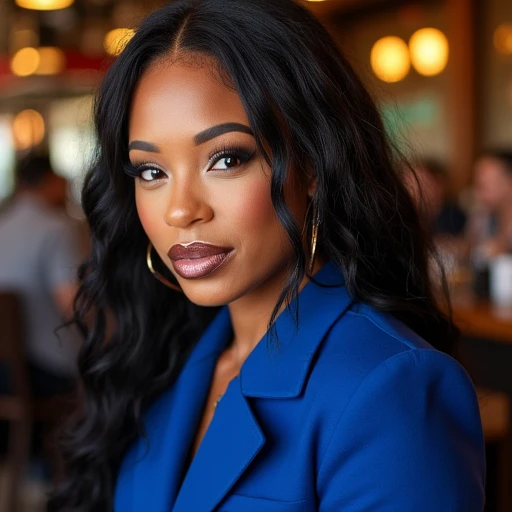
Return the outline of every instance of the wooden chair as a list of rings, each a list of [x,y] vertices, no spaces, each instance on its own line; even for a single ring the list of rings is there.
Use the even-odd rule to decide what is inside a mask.
[[[24,473],[27,467],[30,455],[33,421],[42,421],[48,426],[54,426],[71,411],[74,405],[74,400],[70,397],[33,398],[31,390],[28,366],[24,350],[23,309],[21,299],[17,293],[9,291],[0,291],[0,361],[7,370],[8,374],[9,394],[0,394],[0,419],[9,422],[9,437],[7,458],[10,476],[7,497],[7,511],[12,512],[20,511],[20,491]],[[48,439],[45,439],[47,452],[52,450]],[[56,461],[54,457],[52,461],[55,469]]]

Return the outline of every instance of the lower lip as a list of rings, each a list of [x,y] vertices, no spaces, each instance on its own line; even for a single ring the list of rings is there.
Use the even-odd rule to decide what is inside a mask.
[[[232,252],[227,253],[223,253],[201,258],[193,259],[188,259],[172,260],[173,267],[176,273],[183,278],[189,279],[205,277],[213,273],[228,259]]]

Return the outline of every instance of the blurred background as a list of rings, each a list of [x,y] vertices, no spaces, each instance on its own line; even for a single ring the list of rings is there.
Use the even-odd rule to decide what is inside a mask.
[[[478,386],[488,452],[487,511],[512,511],[512,444],[510,402],[512,391],[512,155],[512,0],[312,0],[303,2],[323,21],[378,103],[386,128],[397,147],[410,159],[415,176],[405,167],[402,173],[433,235],[448,276],[455,319],[463,334],[459,357]],[[73,360],[73,351],[66,352],[59,361],[50,360],[36,345],[34,334],[17,331],[13,321],[18,314],[21,324],[33,323],[25,295],[37,293],[9,277],[16,273],[11,250],[39,253],[39,249],[13,239],[9,232],[26,233],[51,233],[41,237],[41,251],[47,251],[45,266],[56,260],[68,268],[87,251],[87,234],[80,205],[80,188],[95,149],[91,115],[94,93],[106,69],[127,42],[142,18],[164,2],[153,0],[0,0],[0,294],[6,290],[6,303],[0,301],[0,375],[0,511],[44,510],[44,493],[50,479],[59,471],[52,456],[51,430],[72,403],[69,384],[74,378],[73,370],[65,366],[64,359]],[[62,268],[47,271],[56,277],[49,285],[49,300],[62,317],[69,306],[74,284],[61,273]],[[54,387],[42,397],[33,366]],[[26,271],[28,265],[41,266],[41,260],[15,262]],[[54,233],[68,233],[57,236],[50,251],[45,245]],[[7,379],[22,375],[10,388]],[[41,227],[30,220],[37,218],[41,220]],[[2,359],[5,383],[2,389]]]

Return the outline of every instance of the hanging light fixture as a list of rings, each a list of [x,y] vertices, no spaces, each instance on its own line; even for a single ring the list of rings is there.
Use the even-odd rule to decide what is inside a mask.
[[[410,69],[410,59],[407,44],[401,38],[394,36],[388,36],[378,40],[373,46],[371,52],[371,66],[376,76],[383,81],[391,83],[400,81],[407,75]]]
[[[449,47],[447,38],[440,30],[433,28],[422,28],[414,33],[411,37],[409,43],[412,64],[418,73],[425,76],[433,76],[442,72],[447,65],[449,53]]]
[[[16,0],[16,4],[21,7],[26,9],[47,11],[48,10],[55,10],[62,9],[68,7],[74,3],[74,0]]]

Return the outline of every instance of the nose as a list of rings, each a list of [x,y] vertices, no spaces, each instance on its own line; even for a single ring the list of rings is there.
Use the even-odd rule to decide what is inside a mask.
[[[179,228],[186,228],[193,224],[200,222],[207,222],[213,218],[213,210],[206,200],[201,184],[190,181],[184,181],[180,183],[176,180],[173,184],[172,191],[170,195],[168,207],[165,213],[165,221],[169,226]]]

